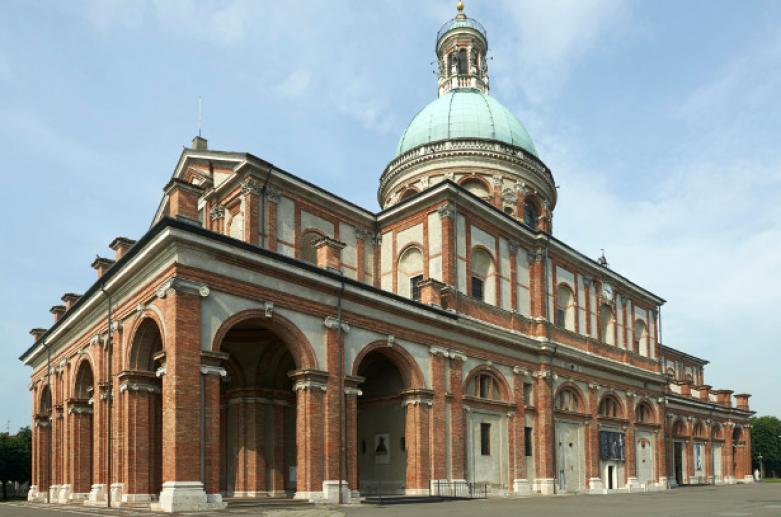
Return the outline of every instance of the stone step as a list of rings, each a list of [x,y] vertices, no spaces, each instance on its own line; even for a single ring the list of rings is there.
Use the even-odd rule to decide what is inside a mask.
[[[315,505],[305,500],[288,498],[260,497],[258,498],[234,498],[224,498],[223,501],[227,504],[229,508],[241,508],[252,507],[281,509],[284,508],[305,508],[312,507]]]

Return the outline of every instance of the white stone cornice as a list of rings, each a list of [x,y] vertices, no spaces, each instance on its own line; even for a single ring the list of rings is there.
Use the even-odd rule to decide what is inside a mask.
[[[331,329],[335,329],[340,328],[339,321],[336,317],[332,316],[328,316],[324,319],[323,324],[326,328]],[[346,333],[350,331],[351,328],[349,324],[348,324],[342,320],[341,323],[341,330]]]
[[[156,291],[156,296],[162,299],[174,292],[182,292],[194,294],[197,294],[202,297],[207,297],[210,293],[210,289],[206,284],[194,282],[176,277],[172,277],[161,284]]]
[[[211,365],[201,365],[200,370],[201,374],[206,375],[216,375],[220,377],[226,377],[227,373],[226,369],[222,367]]]

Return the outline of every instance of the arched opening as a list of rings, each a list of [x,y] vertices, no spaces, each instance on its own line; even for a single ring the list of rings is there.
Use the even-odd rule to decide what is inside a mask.
[[[402,191],[398,198],[399,202],[403,201],[414,196],[420,192],[414,188],[409,187]]]
[[[74,494],[83,494],[85,498],[90,491],[92,483],[93,435],[93,416],[92,405],[94,393],[94,378],[90,362],[84,359],[79,365],[76,376],[73,396],[69,403],[69,411],[72,422],[72,456],[73,482],[72,490]]]
[[[555,439],[557,488],[559,492],[576,492],[585,488],[584,424],[580,422],[556,419],[554,440]],[[585,407],[580,392],[572,385],[563,385],[556,393],[554,399],[554,409],[559,412],[574,413],[585,413]]]
[[[674,478],[677,485],[682,485],[685,481],[685,473],[688,471],[686,453],[686,443],[687,433],[686,426],[681,419],[676,419],[672,425],[673,445],[673,452],[672,457]]]
[[[129,499],[139,502],[155,499],[162,489],[162,419],[162,383],[155,373],[162,364],[163,346],[162,334],[155,320],[151,318],[145,318],[138,326],[132,339],[128,362],[128,370],[120,375],[120,391],[123,405],[127,416],[125,420],[128,447],[126,453],[125,464],[133,467],[127,469],[128,473],[126,493],[133,496]]]
[[[636,420],[639,423],[644,423],[649,424],[655,421],[653,408],[647,402],[643,401],[638,404],[635,414]]]
[[[575,331],[575,298],[571,288],[565,284],[560,284],[557,289],[556,294],[556,304],[554,318],[555,325],[560,328],[572,331]]]
[[[496,270],[493,257],[489,252],[482,248],[474,248],[472,255],[470,290],[470,295],[474,298],[493,305],[497,305]]]
[[[261,316],[242,319],[231,325],[219,342],[219,351],[228,355],[224,360],[227,376],[220,386],[220,448],[221,454],[220,491],[230,497],[256,497],[292,495],[298,488],[296,418],[297,400],[289,374],[298,369],[293,353],[282,335],[274,330]]]
[[[392,353],[379,349],[368,352],[361,360],[357,368],[358,376],[365,378],[361,386],[362,394],[357,401],[357,446],[359,487],[361,494],[394,493],[403,493],[407,486],[407,445],[406,412],[402,405],[403,399],[402,392],[410,386]]]
[[[523,207],[523,221],[526,226],[532,229],[537,229],[537,227],[539,216],[539,212],[534,204],[531,200],[525,200]]]
[[[507,386],[496,376],[498,375],[492,371],[484,368],[472,374],[468,380],[464,394],[488,401],[504,401],[508,399]]]
[[[599,406],[598,410],[600,417],[615,418],[623,418],[623,410],[620,401],[613,396],[608,395],[603,398]]]
[[[633,351],[645,357],[649,356],[648,335],[648,328],[644,320],[635,320],[633,336]]]
[[[555,398],[555,402],[554,406],[556,410],[568,412],[583,412],[583,407],[582,400],[579,393],[574,388],[566,386],[559,390]]]
[[[742,479],[746,472],[745,449],[745,445],[743,442],[743,431],[741,427],[735,426],[732,433],[732,452],[733,472],[736,479]]]
[[[227,213],[227,233],[230,237],[241,240],[244,240],[244,215],[241,209],[241,203],[238,202],[228,208]]]
[[[315,248],[315,243],[323,238],[323,234],[314,230],[310,230],[303,233],[300,239],[300,243],[299,258],[304,261],[316,265],[317,263],[317,252]]]
[[[419,281],[423,280],[423,254],[420,248],[416,246],[410,246],[403,251],[399,257],[397,268],[397,294],[417,300],[421,299],[418,284]]]
[[[39,493],[47,493],[51,482],[51,458],[52,454],[51,445],[51,427],[52,405],[51,391],[49,385],[47,384],[42,387],[38,404],[38,410],[35,416],[34,440],[35,454],[33,466],[33,482],[37,484],[37,489]]]
[[[458,52],[458,75],[464,75],[468,74],[468,64],[467,49],[460,49]]]
[[[612,307],[604,303],[600,309],[600,337],[603,342],[611,346],[615,346],[615,316]]]
[[[460,185],[465,189],[476,196],[482,199],[486,199],[490,196],[490,192],[488,187],[484,181],[475,177],[470,177],[460,182]]]

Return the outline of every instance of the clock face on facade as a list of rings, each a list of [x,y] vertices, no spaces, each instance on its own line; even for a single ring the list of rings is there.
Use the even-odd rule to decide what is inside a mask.
[[[603,282],[602,287],[602,294],[603,298],[608,299],[612,299],[613,297],[613,289],[611,285]]]

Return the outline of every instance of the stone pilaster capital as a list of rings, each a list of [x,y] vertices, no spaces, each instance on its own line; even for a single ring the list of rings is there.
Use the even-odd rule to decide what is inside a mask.
[[[544,250],[541,248],[527,252],[527,259],[529,263],[539,263],[543,261],[545,254]]]
[[[355,233],[356,239],[364,241],[370,240],[374,235],[371,231],[365,228],[359,227],[355,229]]]
[[[451,203],[447,203],[439,208],[438,211],[439,217],[442,219],[455,217],[455,208]]]
[[[626,396],[631,399],[636,397],[636,394],[634,392],[630,391],[626,391]]]
[[[591,287],[593,284],[593,278],[588,276],[583,275],[582,278],[583,285],[586,287]]]
[[[328,316],[324,318],[323,325],[327,328],[333,330],[337,329],[341,327],[341,330],[346,333],[350,331],[351,328],[350,325],[343,320],[341,320],[341,326],[339,319],[333,316]]]
[[[277,190],[269,188],[266,188],[265,195],[266,200],[271,203],[279,203],[281,196],[281,192]]]
[[[202,364],[200,368],[201,375],[216,375],[219,377],[227,377],[227,372],[225,368],[218,366],[206,364]]]
[[[519,250],[520,250],[520,246],[518,242],[516,241],[509,241],[508,244],[508,248],[510,255],[515,256],[516,256]]]
[[[388,347],[390,347],[394,346],[395,342],[395,336],[393,335],[388,335],[386,339],[386,343]]]
[[[513,373],[516,375],[526,376],[530,376],[531,372],[527,368],[520,366],[514,366],[513,369]]]
[[[226,214],[226,207],[222,205],[214,205],[209,212],[209,218],[213,221],[224,218]]]
[[[166,366],[167,365],[163,364],[161,366],[156,369],[155,374],[156,377],[161,378],[167,373]]]
[[[150,382],[130,381],[125,381],[127,382],[122,382],[119,386],[120,393],[127,391],[130,392],[136,392],[159,393],[161,392],[160,387]]]
[[[362,396],[363,392],[359,389],[354,387],[345,387],[344,390],[344,394],[350,396]]]
[[[429,346],[429,354],[436,356],[449,357],[449,353],[447,349],[442,347],[435,346],[431,346],[430,348]]]
[[[300,379],[295,382],[293,390],[296,392],[303,390],[319,390],[323,392],[327,392],[327,387],[325,383],[312,380],[308,379]]]
[[[240,185],[242,195],[260,195],[262,191],[261,183],[253,178],[246,178]]]
[[[592,390],[597,391],[599,388],[599,384],[595,383],[589,383],[588,387]]]
[[[210,293],[209,287],[205,284],[184,279],[177,277],[172,277],[162,283],[156,291],[156,296],[161,299],[165,298],[169,295],[178,292],[196,294],[202,297],[207,297]]]
[[[492,184],[495,186],[501,186],[503,183],[503,176],[500,174],[494,174],[492,177]]]
[[[547,378],[551,376],[551,372],[547,370],[538,370],[540,371],[535,371],[531,376],[537,379],[543,379]]]

